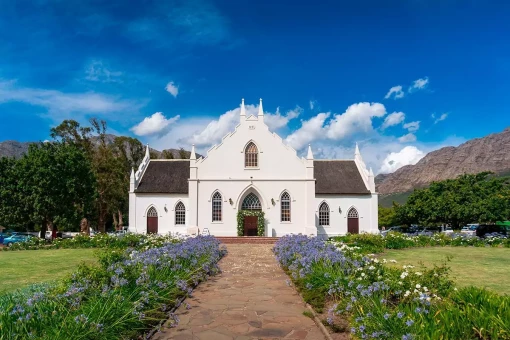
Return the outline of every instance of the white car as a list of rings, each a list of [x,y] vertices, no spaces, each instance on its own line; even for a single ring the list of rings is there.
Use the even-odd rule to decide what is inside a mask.
[[[472,236],[476,235],[476,229],[478,226],[479,225],[472,224],[470,225],[465,226],[461,229],[461,233],[466,234]]]
[[[453,229],[452,228],[447,226],[443,226],[442,229],[442,233],[449,234],[453,233]]]

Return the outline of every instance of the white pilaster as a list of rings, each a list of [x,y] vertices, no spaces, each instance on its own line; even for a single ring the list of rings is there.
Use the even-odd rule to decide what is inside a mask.
[[[302,232],[306,235],[317,235],[317,229],[315,221],[315,189],[314,166],[314,159],[312,150],[309,144],[306,160],[306,178],[307,180],[305,186],[305,205],[306,207],[305,216],[306,221],[305,226],[305,230]]]
[[[192,149],[190,157],[190,164],[189,187],[189,217],[188,234],[190,231],[197,232],[198,224],[198,172],[197,163],[194,144],[192,145]]]

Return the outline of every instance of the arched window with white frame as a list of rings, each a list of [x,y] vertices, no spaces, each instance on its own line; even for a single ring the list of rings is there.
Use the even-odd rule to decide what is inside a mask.
[[[220,193],[219,192],[215,192],[212,199],[212,221],[215,222],[221,222],[222,220],[222,197]]]
[[[286,190],[281,196],[280,200],[281,210],[281,222],[290,222],[291,220],[291,201],[289,193]]]
[[[249,168],[252,167],[258,167],[258,149],[256,145],[252,142],[251,142],[246,146],[245,151],[245,167]]]
[[[319,210],[319,225],[322,226],[329,226],[330,224],[330,212],[329,205],[325,202],[324,202],[320,205]]]
[[[184,204],[181,202],[180,202],[176,205],[175,210],[175,225],[185,225],[186,218],[186,213]]]

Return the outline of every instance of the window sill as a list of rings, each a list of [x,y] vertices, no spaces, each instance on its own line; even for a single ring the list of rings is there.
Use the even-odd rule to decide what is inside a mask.
[[[187,226],[184,224],[182,225],[174,225],[174,227],[178,227],[179,229],[179,227],[182,228]]]
[[[319,225],[319,227],[328,228],[332,227],[329,225]]]
[[[223,221],[213,221],[210,223],[215,224],[223,224]]]
[[[260,170],[260,168],[258,167],[246,167],[243,169],[248,170]]]
[[[292,224],[292,222],[290,221],[282,221],[279,223],[284,224]]]

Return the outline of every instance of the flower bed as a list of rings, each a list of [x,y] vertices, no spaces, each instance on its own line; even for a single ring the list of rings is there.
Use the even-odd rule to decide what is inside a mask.
[[[340,320],[348,320],[351,327],[350,332],[355,338],[370,339],[510,339],[510,297],[498,295],[485,290],[472,287],[457,290],[448,276],[448,268],[443,266],[430,269],[405,266],[402,270],[383,265],[385,261],[362,255],[358,250],[344,244],[340,246],[314,238],[299,235],[283,237],[278,240],[274,248],[275,255],[282,266],[289,274],[307,302],[320,310],[328,302],[331,306],[328,312],[327,322],[335,329]]]
[[[57,249],[93,248],[124,249],[129,247],[139,249],[147,249],[151,247],[156,247],[171,242],[175,242],[179,239],[170,235],[166,235],[148,234],[150,235],[129,233],[121,236],[105,234],[100,234],[93,237],[85,235],[78,235],[72,238],[66,239],[56,239],[50,242],[44,239],[38,238],[32,238],[25,242],[14,243],[9,247],[4,247],[0,249],[5,251],[22,250]]]
[[[367,234],[352,234],[332,238],[332,241],[344,243],[350,246],[360,247],[361,251],[367,253],[379,253],[384,251],[384,249],[401,249],[415,247],[438,246],[470,246],[483,247],[487,246],[498,247],[510,247],[510,239],[499,237],[487,237],[483,239],[475,236],[470,236],[462,234],[453,234],[437,233],[430,235],[409,235],[397,232],[390,232],[385,235]]]
[[[207,275],[214,274],[218,271],[217,263],[223,254],[219,247],[219,242],[213,237],[195,237],[176,243],[168,243],[162,246],[142,251],[132,250],[108,250],[103,252],[99,259],[100,266],[83,266],[70,278],[52,285],[35,286],[22,291],[0,296],[0,339],[108,339],[135,338],[153,327],[160,321],[170,317],[176,325],[179,320],[170,312],[179,305],[183,298],[190,295],[194,286],[206,279]]]

